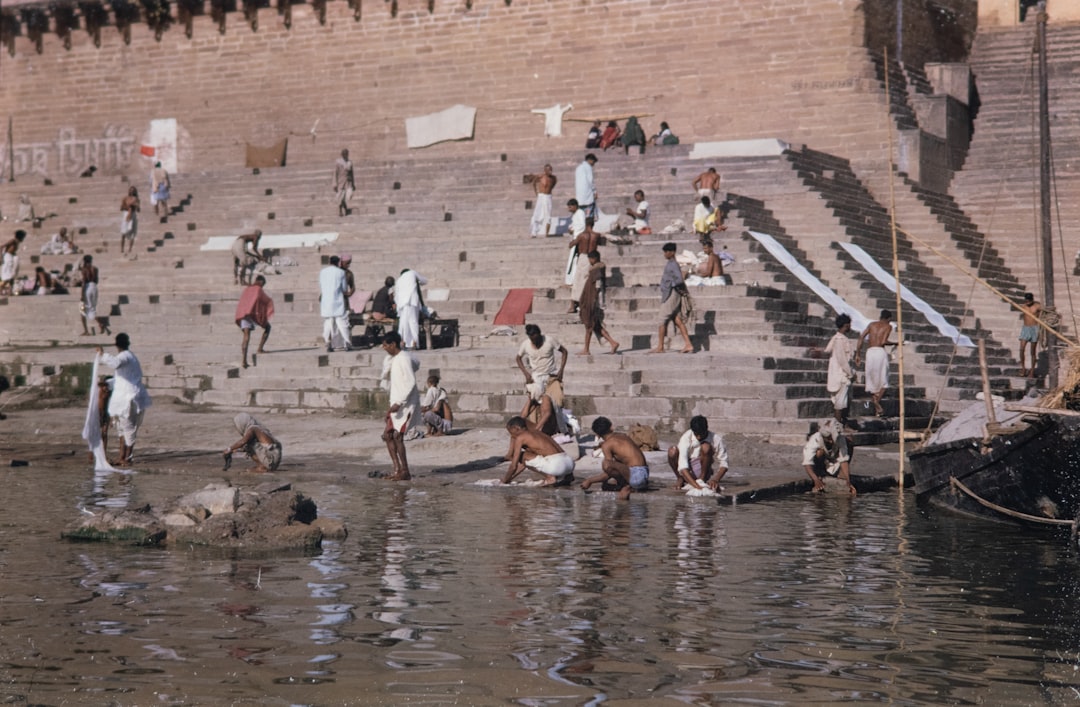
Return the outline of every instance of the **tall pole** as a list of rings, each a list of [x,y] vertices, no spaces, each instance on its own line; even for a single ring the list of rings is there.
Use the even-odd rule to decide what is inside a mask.
[[[1043,274],[1043,304],[1047,307],[1053,307],[1055,301],[1054,290],[1053,241],[1051,214],[1051,167],[1047,53],[1047,17],[1045,0],[1039,3],[1037,17],[1039,85],[1039,146],[1040,168],[1040,244]],[[1052,389],[1058,385],[1057,355],[1051,339],[1047,348],[1048,369],[1047,382]]]
[[[904,374],[904,362],[902,298],[902,287],[900,279],[898,252],[898,238],[895,213],[895,190],[892,165],[894,145],[891,117],[888,111],[888,103],[890,94],[889,75],[889,53],[886,45],[883,49],[885,68],[886,127],[888,148],[887,166],[889,177],[890,205],[890,224],[892,247],[892,262],[895,287],[895,313],[897,328],[898,383],[899,401],[899,459],[897,473],[897,484],[901,499],[904,494],[905,444],[906,430],[906,408]]]
[[[9,182],[15,182],[14,163],[14,153],[13,130],[13,118],[9,115],[7,136],[8,148]]]

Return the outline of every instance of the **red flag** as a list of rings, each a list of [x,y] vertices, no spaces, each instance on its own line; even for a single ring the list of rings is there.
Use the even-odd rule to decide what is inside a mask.
[[[156,151],[154,146],[142,145],[140,149],[141,154],[145,156],[152,157],[154,156]]]

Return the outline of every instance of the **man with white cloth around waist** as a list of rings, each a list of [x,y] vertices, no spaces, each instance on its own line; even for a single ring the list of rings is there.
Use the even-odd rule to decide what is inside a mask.
[[[385,442],[394,468],[394,473],[388,479],[405,481],[410,480],[411,476],[406,457],[405,440],[409,434],[421,421],[420,398],[415,375],[419,365],[410,354],[401,348],[401,336],[396,332],[390,332],[385,335],[382,346],[387,355],[383,365],[384,376],[388,376],[389,398],[390,405],[386,417],[386,425],[382,438]]]
[[[896,344],[887,340],[893,331],[891,323],[892,313],[888,310],[882,310],[878,321],[871,323],[860,335],[856,348],[855,363],[859,366],[864,340],[868,343],[865,367],[865,389],[871,396],[876,415],[881,416],[885,413],[880,403],[888,384],[889,370],[889,357],[883,346]]]
[[[130,337],[125,333],[118,333],[115,339],[115,344],[118,351],[116,355],[105,353],[101,347],[96,348],[102,362],[114,369],[114,387],[108,406],[108,412],[115,424],[121,438],[121,451],[117,466],[123,467],[132,465],[134,447],[138,430],[141,425],[145,411],[152,403],[149,395],[143,383],[143,375],[139,361],[130,350]]]

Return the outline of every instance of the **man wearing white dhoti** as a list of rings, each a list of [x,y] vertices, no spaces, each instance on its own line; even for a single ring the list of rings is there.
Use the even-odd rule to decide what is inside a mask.
[[[343,338],[345,351],[352,350],[346,303],[346,295],[348,287],[345,271],[339,266],[340,261],[338,256],[330,256],[329,265],[321,270],[319,275],[320,297],[320,313],[323,319],[323,333],[328,353],[333,351],[333,338],[335,326]]]
[[[394,286],[394,294],[399,323],[398,329],[404,349],[416,349],[419,345],[419,321],[424,309],[423,300],[420,287],[427,284],[427,280],[412,269],[405,268],[401,272]]]
[[[827,378],[827,390],[830,394],[836,420],[842,425],[846,423],[850,397],[850,383],[854,376],[850,361],[854,353],[852,341],[847,335],[851,327],[851,318],[846,314],[841,314],[836,317],[837,332],[830,341],[825,350],[830,356]]]
[[[387,355],[383,368],[389,378],[389,398],[390,406],[387,412],[385,429],[382,438],[386,442],[389,455],[395,471],[389,478],[393,480],[407,480],[411,479],[406,456],[405,445],[405,438],[421,420],[420,409],[420,397],[416,382],[416,375],[419,365],[408,352],[401,349],[401,336],[396,332],[390,332],[385,335],[382,346]]]
[[[119,333],[114,340],[119,354],[106,354],[100,346],[96,348],[102,362],[115,370],[113,391],[108,403],[108,412],[116,426],[121,439],[121,451],[117,466],[130,466],[133,458],[133,451],[138,430],[141,425],[145,411],[152,403],[149,395],[143,383],[143,375],[139,361],[130,350],[130,337],[125,333]]]
[[[16,294],[14,290],[14,282],[18,274],[19,264],[18,249],[26,237],[26,232],[20,229],[16,231],[14,237],[3,245],[0,249],[0,287],[0,294]]]
[[[82,318],[83,336],[94,335],[93,327],[88,327],[88,323],[96,323],[103,334],[111,334],[107,320],[97,315],[99,273],[98,268],[93,265],[93,257],[88,254],[83,257],[83,263],[80,269],[80,276],[82,281],[80,306]]]
[[[138,220],[138,214],[141,209],[137,188],[133,186],[129,188],[127,196],[122,201],[121,206],[122,218],[120,231],[121,235],[121,255],[125,252],[125,245],[128,246],[128,255],[132,252],[137,234]]]
[[[549,235],[552,215],[552,191],[557,182],[557,177],[553,174],[551,164],[545,164],[541,174],[530,175],[531,180],[534,187],[536,198],[535,206],[531,220],[530,237],[545,236]]]
[[[859,365],[864,339],[868,344],[865,367],[865,389],[871,396],[876,415],[881,416],[885,413],[880,403],[888,384],[889,368],[889,358],[883,346],[896,344],[887,340],[892,333],[891,316],[890,310],[882,310],[878,321],[871,323],[861,334],[856,347],[855,362]]]

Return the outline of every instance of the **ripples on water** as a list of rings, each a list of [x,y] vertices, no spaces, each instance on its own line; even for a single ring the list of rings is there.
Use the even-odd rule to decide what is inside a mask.
[[[9,512],[0,522],[0,697],[12,703],[103,704],[584,704],[659,697],[690,704],[771,704],[876,701],[898,704],[1066,704],[1080,701],[1080,637],[1076,621],[1077,559],[1064,537],[919,513],[912,501],[887,492],[857,499],[801,497],[734,508],[658,493],[620,503],[608,494],[440,487],[304,487],[325,513],[346,520],[351,536],[314,557],[231,559],[187,548],[159,551],[59,543],[49,520],[78,514],[69,498],[94,511],[119,499],[142,504],[129,479],[56,479],[44,496],[28,474],[8,485]]]

